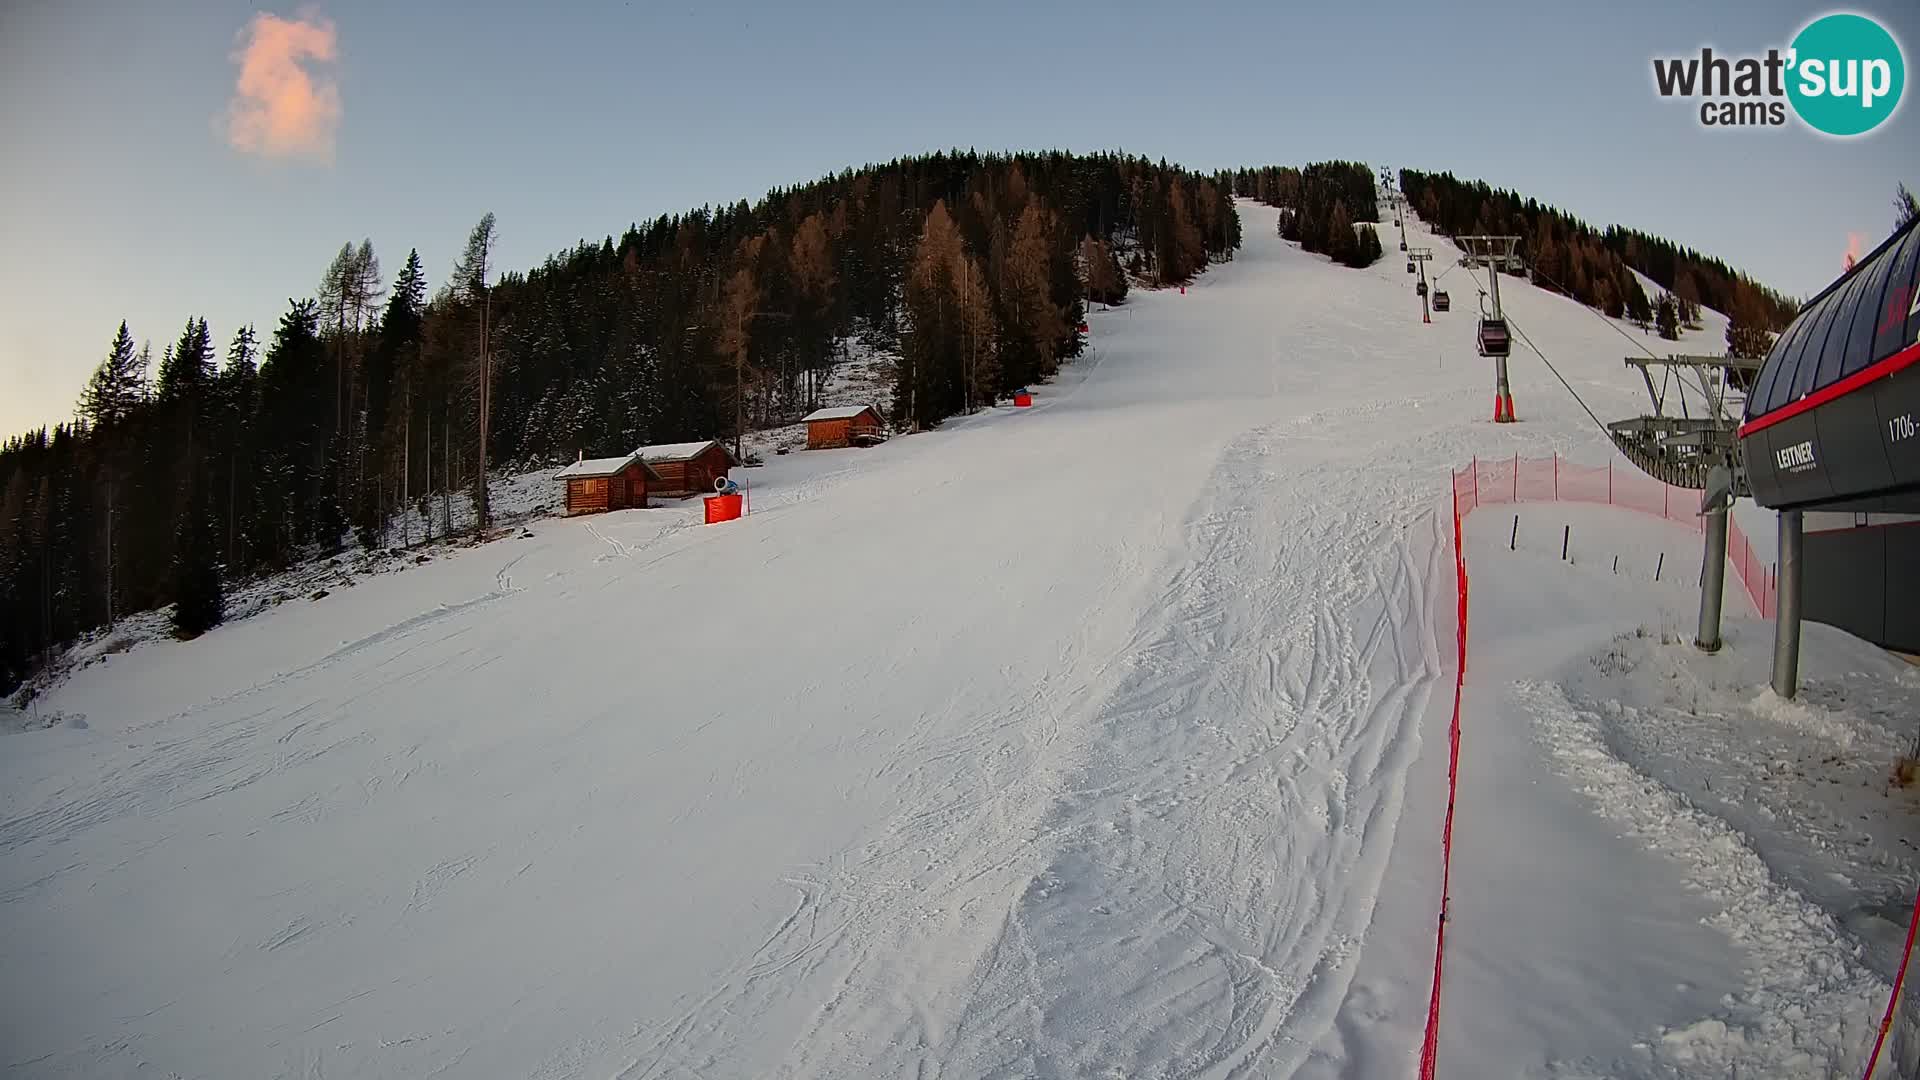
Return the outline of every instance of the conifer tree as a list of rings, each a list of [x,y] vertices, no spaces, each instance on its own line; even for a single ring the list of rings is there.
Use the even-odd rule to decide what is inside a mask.
[[[841,324],[840,283],[825,219],[817,212],[808,216],[796,229],[788,262],[794,289],[795,309],[789,324],[806,380],[805,407],[811,410],[816,404],[818,389],[830,372],[833,358],[834,334]]]
[[[1345,263],[1348,267],[1361,268],[1371,265],[1381,257],[1383,252],[1375,227],[1369,224],[1364,224],[1357,227],[1357,235]]]
[[[1638,279],[1629,274],[1627,278],[1628,286],[1625,295],[1625,310],[1628,318],[1644,328],[1649,325],[1653,317],[1652,305]]]
[[[136,354],[127,324],[123,319],[107,356],[91,377],[79,404],[79,412],[95,429],[103,429],[122,423],[129,419],[145,398],[144,354]]]
[[[963,152],[902,159],[741,202],[633,224],[620,236],[572,245],[525,272],[496,273],[485,220],[449,288],[430,302],[416,258],[393,284],[404,299],[383,298],[370,242],[345,244],[320,280],[319,301],[291,301],[255,370],[253,335],[243,327],[219,368],[205,321],[192,319],[157,368],[118,333],[104,369],[80,396],[85,424],[31,432],[0,447],[0,693],[43,651],[106,617],[191,596],[209,551],[224,583],[337,546],[350,523],[365,542],[380,542],[386,514],[404,495],[444,534],[454,491],[473,483],[477,510],[483,461],[549,461],[575,439],[598,452],[725,434],[732,428],[732,367],[724,341],[728,277],[749,269],[759,308],[791,316],[751,320],[743,338],[756,374],[745,404],[769,421],[811,402],[843,342],[856,337],[899,358],[900,420],[924,426],[1052,369],[1078,351],[1085,300],[1122,301],[1131,271],[1173,284],[1230,255],[1238,232],[1227,194],[1238,178],[1202,176],[1139,157],[1050,153],[995,156]],[[1299,169],[1259,174],[1260,191],[1298,202]],[[1363,222],[1361,193],[1325,184]],[[927,220],[944,199],[948,236]]]
[[[192,493],[181,518],[174,556],[174,610],[171,625],[176,636],[185,639],[196,637],[219,624],[224,619],[224,588],[216,546],[217,542],[203,493]]]
[[[212,348],[205,319],[188,319],[179,339],[165,354],[158,373],[156,397],[163,404],[197,400],[208,386],[212,372]]]
[[[1725,336],[1728,356],[1756,359],[1765,357],[1772,346],[1774,335],[1767,329],[1765,305],[1751,288],[1741,288],[1736,293]]]
[[[491,351],[491,298],[489,282],[495,238],[495,216],[488,211],[475,226],[452,276],[453,295],[473,311],[478,321],[477,353],[474,357],[472,382],[475,388],[478,460],[473,498],[477,533],[483,535],[490,524],[490,497],[487,472],[494,375]]]
[[[1327,233],[1323,249],[1334,262],[1347,263],[1353,258],[1356,245],[1353,223],[1344,203],[1337,200],[1327,222]]]
[[[1661,337],[1668,340],[1678,340],[1680,324],[1679,313],[1679,302],[1670,294],[1663,293],[1656,306],[1655,324]]]
[[[1072,329],[1052,295],[1051,274],[1052,223],[1051,214],[1038,199],[1028,201],[1018,220],[1006,262],[1005,283],[1002,287],[1003,331],[998,360],[1008,390],[1049,377],[1054,373],[1056,352]],[[972,382],[977,401],[979,390],[994,384],[977,376]],[[955,268],[954,275],[965,282],[965,275]]]
[[[985,278],[976,262],[966,256],[960,234],[943,201],[937,200],[927,218],[910,266],[904,292],[908,323],[895,391],[895,416],[914,426],[934,426],[941,418],[963,410],[970,394],[975,401],[987,400],[1000,380],[996,337]]]

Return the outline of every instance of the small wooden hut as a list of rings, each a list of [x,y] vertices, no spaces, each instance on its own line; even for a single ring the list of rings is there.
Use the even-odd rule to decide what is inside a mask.
[[[877,410],[871,405],[855,405],[820,409],[803,418],[807,428],[807,446],[809,450],[871,445],[883,440],[884,436],[882,421]]]
[[[650,486],[660,479],[636,451],[624,457],[614,458],[582,459],[560,470],[555,476],[565,483],[565,514],[570,515],[647,507]]]
[[[649,490],[661,496],[682,496],[712,493],[716,478],[726,475],[730,468],[740,464],[729,449],[714,439],[674,444],[664,444],[641,447],[636,453],[656,476]]]

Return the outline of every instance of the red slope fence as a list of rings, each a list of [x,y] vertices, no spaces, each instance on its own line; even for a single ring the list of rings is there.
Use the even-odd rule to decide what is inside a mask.
[[[1524,458],[1475,459],[1454,473],[1453,496],[1457,514],[1462,517],[1478,506],[1532,502],[1577,502],[1622,506],[1704,531],[1705,519],[1698,515],[1701,492],[1668,485],[1630,467],[1579,465],[1560,458]],[[1773,618],[1777,605],[1777,586],[1773,565],[1760,560],[1744,531],[1729,517],[1728,562],[1761,618]]]
[[[1916,929],[1920,929],[1920,893],[1917,893],[1900,964],[1893,983],[1886,1009],[1878,1027],[1876,1037],[1866,1067],[1863,1080],[1873,1080],[1875,1070],[1893,1021],[1902,986],[1906,978],[1914,944]]]
[[[1445,938],[1449,913],[1451,844],[1459,765],[1461,700],[1466,666],[1469,587],[1462,542],[1462,520],[1475,508],[1490,505],[1563,501],[1623,506],[1704,531],[1705,520],[1697,514],[1700,493],[1666,484],[1634,469],[1578,465],[1555,456],[1546,459],[1514,457],[1474,461],[1453,473],[1452,496],[1453,542],[1457,588],[1456,681],[1450,726],[1447,801],[1443,830],[1442,887],[1431,992],[1420,1060],[1420,1080],[1435,1080]],[[1758,613],[1764,618],[1773,618],[1777,609],[1776,570],[1759,559],[1745,533],[1729,518],[1728,559]],[[1871,1080],[1890,1028],[1920,923],[1920,898],[1917,894],[1899,969],[1867,1063],[1865,1080]]]
[[[1448,735],[1449,751],[1446,810],[1442,838],[1442,881],[1431,992],[1419,1064],[1420,1080],[1435,1080],[1445,941],[1449,916],[1451,844],[1456,799],[1461,729],[1461,703],[1467,659],[1469,585],[1462,540],[1462,520],[1474,509],[1482,506],[1528,502],[1580,502],[1627,507],[1704,531],[1705,521],[1698,513],[1700,494],[1696,491],[1674,487],[1632,469],[1578,465],[1555,456],[1548,458],[1477,459],[1454,472],[1451,494],[1457,601],[1455,690]],[[1777,596],[1773,570],[1758,559],[1747,536],[1729,518],[1729,561],[1761,617],[1773,617]]]
[[[1461,700],[1467,656],[1468,582],[1462,543],[1462,516],[1470,507],[1463,506],[1456,475],[1452,517],[1457,599],[1456,620],[1456,677],[1448,736],[1449,750],[1446,809],[1443,830],[1443,880],[1437,931],[1431,993],[1420,1059],[1420,1080],[1434,1080],[1437,1058],[1437,1043],[1446,930],[1449,914],[1451,841],[1457,785],[1460,739]]]

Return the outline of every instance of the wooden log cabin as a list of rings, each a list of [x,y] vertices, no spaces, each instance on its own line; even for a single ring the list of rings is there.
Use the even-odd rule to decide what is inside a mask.
[[[660,478],[636,452],[620,458],[581,459],[559,471],[555,476],[565,483],[565,511],[568,515],[647,507],[650,486]]]
[[[876,409],[868,404],[820,409],[803,418],[807,428],[807,446],[809,450],[871,445],[883,440],[884,436],[882,421]]]
[[[712,493],[715,479],[726,475],[729,469],[740,464],[730,450],[715,439],[682,443],[645,446],[636,451],[654,475],[649,491],[662,496],[683,496]]]

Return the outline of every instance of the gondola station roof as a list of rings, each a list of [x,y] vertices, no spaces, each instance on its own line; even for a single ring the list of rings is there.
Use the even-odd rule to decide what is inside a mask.
[[[1742,454],[1756,502],[1773,508],[1905,512],[1920,510],[1920,331],[1920,220],[1908,224],[1807,304],[1774,344],[1748,394],[1746,417],[1739,430]]]

